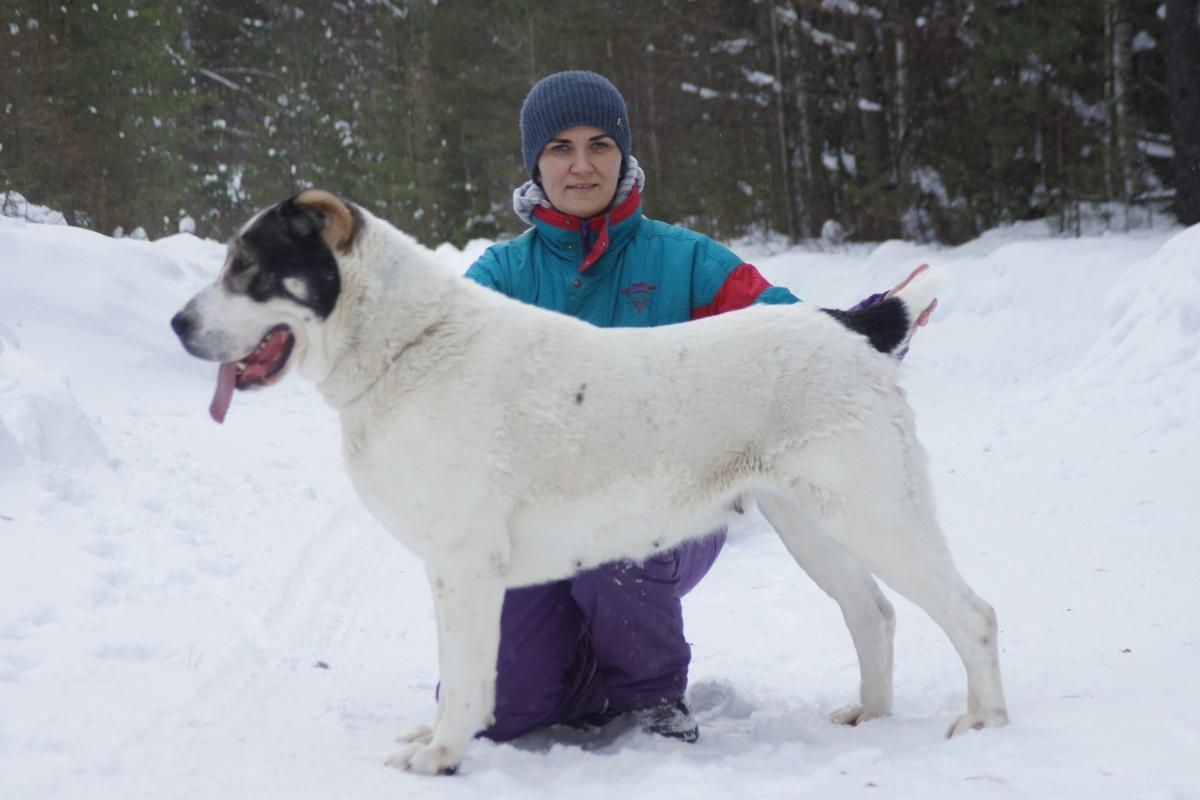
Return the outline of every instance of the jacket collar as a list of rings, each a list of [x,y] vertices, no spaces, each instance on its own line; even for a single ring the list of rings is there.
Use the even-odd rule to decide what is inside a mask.
[[[600,215],[589,218],[573,216],[545,206],[537,206],[532,213],[534,226],[542,237],[556,253],[565,258],[579,259],[579,253],[584,254],[577,267],[578,272],[584,272],[608,253],[620,251],[631,239],[641,220],[641,201],[640,192],[635,185],[628,197],[617,206]]]

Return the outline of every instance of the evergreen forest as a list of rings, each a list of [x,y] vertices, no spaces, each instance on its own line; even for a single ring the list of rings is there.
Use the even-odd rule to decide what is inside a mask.
[[[1115,228],[1135,227],[1165,213],[1188,225],[1200,219],[1200,0],[412,0],[340,0],[320,3],[277,0],[0,0],[0,188],[64,212],[71,223],[108,233],[141,226],[153,237],[184,230],[223,239],[257,209],[309,186],[330,189],[372,210],[430,245],[512,235],[524,227],[510,211],[510,193],[524,180],[517,121],[522,98],[536,79],[563,68],[593,69],[614,80],[629,104],[635,153],[647,173],[646,214],[724,238],[770,233],[791,239],[964,241],[997,224],[1046,217],[1070,233],[1085,215],[1104,213]]]

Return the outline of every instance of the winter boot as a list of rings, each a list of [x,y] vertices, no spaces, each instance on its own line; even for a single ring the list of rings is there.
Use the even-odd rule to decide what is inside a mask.
[[[699,737],[699,725],[684,702],[680,700],[673,703],[666,703],[656,707],[635,712],[636,718],[643,731],[689,743],[695,743]]]
[[[562,724],[568,728],[587,733],[597,732],[625,713],[606,705],[599,711],[577,717]]]

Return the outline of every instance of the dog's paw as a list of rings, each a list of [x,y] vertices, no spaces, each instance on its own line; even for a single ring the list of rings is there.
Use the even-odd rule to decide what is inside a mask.
[[[1001,727],[1007,725],[1009,721],[1007,711],[1003,709],[995,709],[988,712],[971,711],[959,717],[946,733],[946,738],[949,739],[972,730],[981,730],[988,727]]]
[[[854,704],[837,710],[829,714],[829,719],[834,723],[853,727],[870,720],[887,716],[889,712],[885,710],[870,709],[860,704]]]
[[[389,766],[428,775],[452,775],[457,772],[461,757],[453,753],[446,747],[414,743],[400,748],[385,762]]]
[[[400,735],[395,741],[401,744],[417,743],[418,744],[428,744],[432,741],[433,731],[431,727],[422,725],[414,728]]]

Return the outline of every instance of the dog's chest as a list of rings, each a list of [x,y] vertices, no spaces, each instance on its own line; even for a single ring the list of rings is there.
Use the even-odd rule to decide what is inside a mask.
[[[476,509],[488,501],[487,478],[489,455],[461,430],[455,435],[435,419],[399,414],[364,414],[351,419],[343,418],[343,449],[349,475],[356,489],[371,511],[390,532],[418,553],[428,549],[426,538],[445,535],[447,519],[462,518],[464,509]]]

